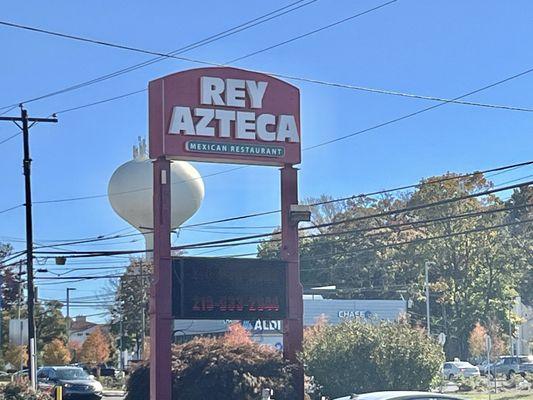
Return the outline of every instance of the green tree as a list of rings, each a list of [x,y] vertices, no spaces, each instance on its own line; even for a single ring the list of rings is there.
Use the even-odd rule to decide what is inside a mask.
[[[323,388],[322,393],[333,398],[346,395],[349,391],[360,393],[384,390],[427,390],[438,380],[444,359],[441,346],[420,330],[412,328],[406,324],[394,324],[390,323],[370,324],[354,320],[334,326],[322,326],[306,337],[302,357],[306,366],[306,374],[313,377],[318,384]]]
[[[528,305],[533,305],[533,225],[531,222],[533,219],[533,185],[526,185],[515,189],[510,199],[508,200],[507,205],[514,208],[509,211],[507,218],[508,222],[530,222],[513,226],[510,230],[516,245],[523,250],[523,254],[526,258],[525,263],[528,267],[524,269],[520,282],[519,291],[522,302]]]
[[[38,341],[38,349],[42,349],[46,344],[51,343],[54,339],[58,339],[66,343],[66,320],[62,313],[63,304],[61,302],[53,300],[45,303],[45,306],[37,305],[35,315],[35,319],[36,333]]]
[[[505,202],[495,195],[474,197],[429,207],[423,205],[471,195],[490,189],[493,185],[481,174],[463,177],[450,173],[422,180],[415,190],[374,198],[362,196],[334,203],[326,196],[316,199],[310,199],[307,203],[327,202],[314,208],[313,224],[319,228],[307,227],[301,233],[301,280],[305,287],[324,285],[337,285],[337,290],[327,296],[339,298],[399,298],[401,294],[414,300],[414,308],[410,310],[413,324],[425,325],[424,271],[426,262],[430,262],[431,322],[434,332],[445,332],[448,338],[445,348],[448,358],[459,357],[464,359],[469,356],[468,336],[478,320],[487,327],[493,320],[502,326],[507,326],[509,302],[520,293],[530,302],[532,275],[532,240],[531,223],[491,228],[511,222],[529,222],[532,209],[524,206],[531,203],[531,186],[516,191],[510,201]],[[258,248],[260,258],[270,258],[279,256],[279,242],[265,240]],[[395,212],[406,207],[413,209],[409,212]],[[276,230],[272,238],[280,238]]]
[[[140,349],[143,335],[142,329],[144,317],[145,336],[149,336],[149,298],[152,269],[152,264],[141,258],[132,258],[129,265],[121,278],[112,284],[112,288],[116,293],[116,304],[110,309],[112,317],[111,331],[114,336],[119,337],[122,328],[123,338],[123,345],[125,349]]]

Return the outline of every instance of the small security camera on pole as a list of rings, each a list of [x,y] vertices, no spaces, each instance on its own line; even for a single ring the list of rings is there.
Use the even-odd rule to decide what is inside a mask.
[[[311,221],[311,210],[310,206],[298,204],[292,204],[290,207],[290,219],[291,223],[296,224],[300,222],[307,222]]]

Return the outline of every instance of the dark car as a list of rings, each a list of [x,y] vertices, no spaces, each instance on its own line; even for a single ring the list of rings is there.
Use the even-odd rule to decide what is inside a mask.
[[[83,363],[75,363],[74,366],[82,368],[88,373],[96,376],[109,377],[117,377],[121,372],[114,367],[104,364],[99,364],[96,368]]]
[[[79,367],[65,366],[49,367],[43,367],[38,370],[37,375],[39,386],[44,387],[49,387],[62,386],[63,390],[63,400],[76,400],[80,399],[95,400],[101,400],[103,388],[101,384],[91,375]]]
[[[499,361],[491,366],[491,375],[505,375],[508,380],[515,374],[522,374],[524,375],[528,372],[533,372],[533,356],[528,356],[524,355],[522,356],[502,356]]]

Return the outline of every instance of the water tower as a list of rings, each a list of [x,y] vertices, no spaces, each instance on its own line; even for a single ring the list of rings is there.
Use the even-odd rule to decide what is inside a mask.
[[[145,236],[146,250],[153,250],[153,206],[152,202],[153,194],[153,168],[151,160],[149,159],[145,140],[139,137],[139,146],[133,146],[133,159],[123,164],[116,169],[109,182],[108,189],[108,196],[111,206],[117,214]],[[171,199],[172,203],[171,212],[171,229],[174,230],[195,214],[199,208],[204,197],[204,183],[199,173],[190,163],[182,161],[173,161],[171,165]],[[151,259],[152,253],[147,251],[146,257]]]

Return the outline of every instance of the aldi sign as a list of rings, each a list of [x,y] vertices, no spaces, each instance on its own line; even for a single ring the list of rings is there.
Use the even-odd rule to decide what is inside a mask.
[[[171,159],[281,166],[300,163],[301,135],[299,89],[281,80],[264,74],[227,67],[193,69],[177,73],[149,82],[149,107],[150,159],[165,156]]]

